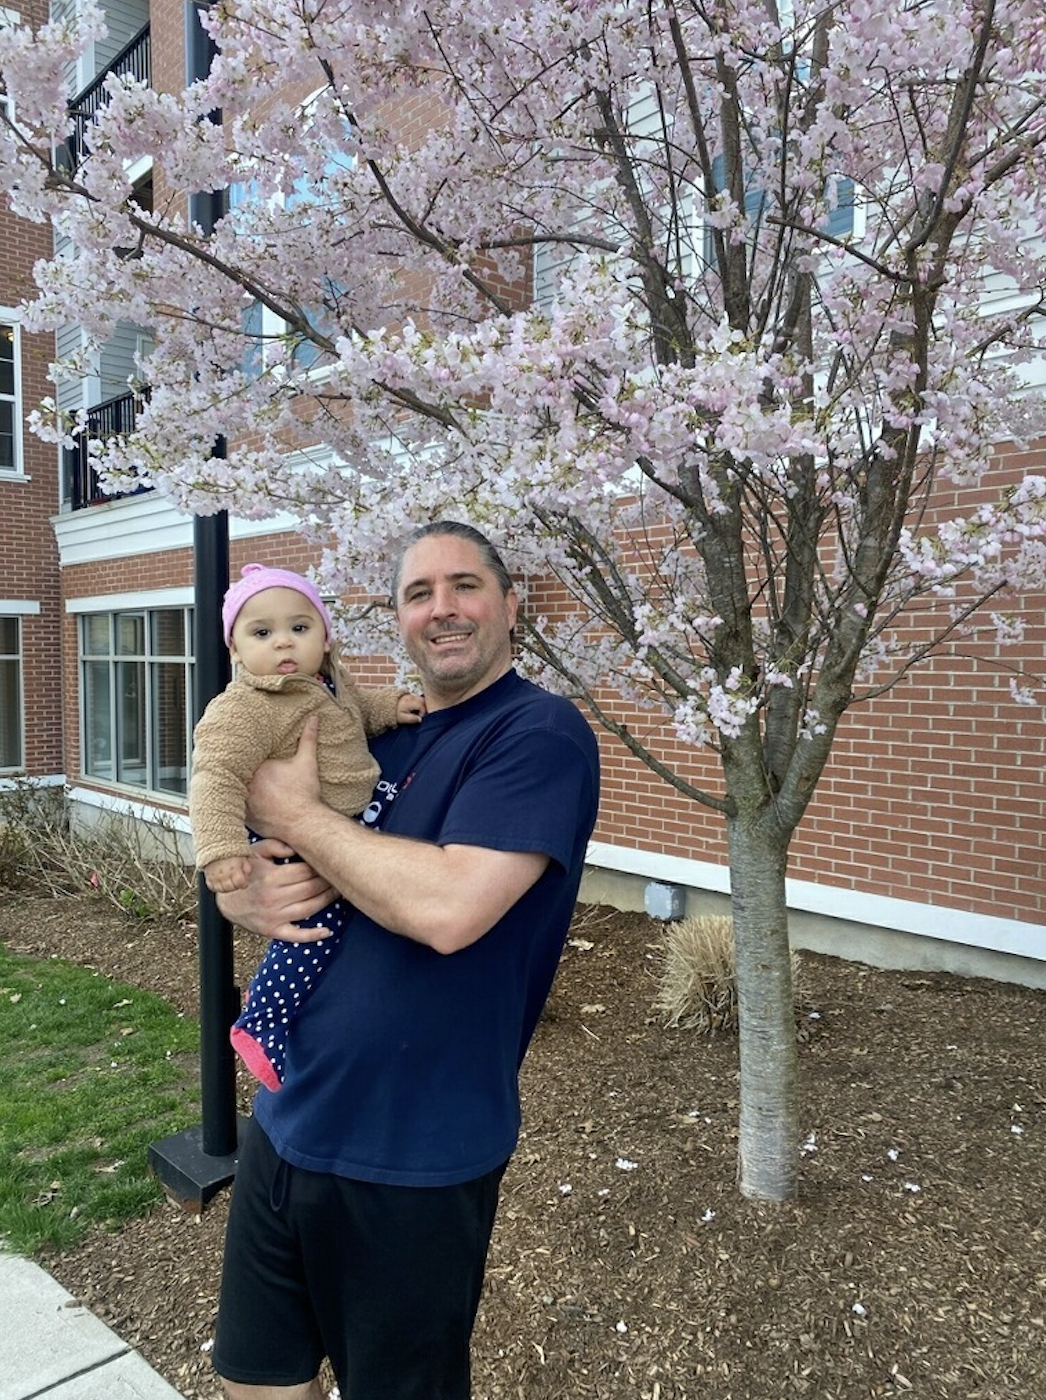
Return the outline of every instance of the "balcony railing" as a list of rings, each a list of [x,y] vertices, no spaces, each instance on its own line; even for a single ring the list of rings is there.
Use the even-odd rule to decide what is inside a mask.
[[[134,429],[141,397],[129,392],[103,402],[88,411],[86,429],[76,438],[74,447],[64,451],[65,496],[73,510],[101,504],[150,489],[143,486],[131,492],[108,495],[101,490],[97,473],[91,464],[88,452],[88,444],[91,439],[103,439],[128,433]]]
[[[70,168],[75,170],[89,152],[89,130],[98,111],[109,100],[103,86],[110,75],[130,76],[151,84],[151,43],[150,26],[148,22],[119,52],[104,71],[99,74],[70,104],[69,110],[74,122],[74,129],[66,143]]]

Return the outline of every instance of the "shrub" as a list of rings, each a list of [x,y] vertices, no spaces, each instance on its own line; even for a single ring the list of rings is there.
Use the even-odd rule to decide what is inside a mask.
[[[21,883],[21,874],[26,862],[26,840],[23,832],[0,813],[0,888],[11,888]]]
[[[694,1028],[706,1033],[722,1030],[736,1031],[738,1024],[738,1006],[733,925],[731,917],[708,915],[688,918],[667,924],[664,937],[662,961],[654,1009],[663,1016],[666,1026]],[[792,971],[798,1001],[798,961],[793,954]]]
[[[197,895],[194,869],[182,859],[179,834],[170,817],[158,812],[148,823],[111,812],[88,825],[76,828],[71,821],[68,794],[64,788],[44,787],[19,779],[4,794],[0,814],[0,880],[12,887],[26,887],[58,897],[94,891],[134,919],[158,917],[191,918],[196,912]]]
[[[0,793],[0,883],[8,887],[16,887],[33,883],[39,884],[58,832],[68,834],[68,806],[64,788],[45,786],[24,778],[12,780]],[[43,880],[44,889],[50,891],[50,880]]]

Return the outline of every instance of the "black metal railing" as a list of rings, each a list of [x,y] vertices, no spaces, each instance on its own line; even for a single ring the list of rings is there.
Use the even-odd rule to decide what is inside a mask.
[[[86,428],[76,439],[73,447],[64,450],[65,497],[72,509],[76,510],[118,499],[150,489],[143,486],[133,491],[110,495],[103,492],[99,484],[98,475],[91,462],[88,449],[90,440],[101,440],[131,432],[135,427],[138,409],[142,402],[141,395],[130,392],[108,400],[88,410]]]
[[[110,75],[130,76],[151,84],[151,43],[150,24],[146,24],[119,52],[105,69],[70,103],[69,110],[74,122],[74,128],[66,143],[66,156],[69,168],[75,170],[89,152],[89,131],[97,112],[109,100],[103,86]]]

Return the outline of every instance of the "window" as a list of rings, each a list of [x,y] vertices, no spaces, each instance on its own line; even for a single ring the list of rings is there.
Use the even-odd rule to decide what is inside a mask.
[[[315,229],[314,240],[321,247],[329,232],[323,226],[328,218],[339,223],[337,186],[340,178],[353,172],[358,161],[352,150],[356,136],[347,121],[340,122],[341,144],[325,148],[325,163],[317,184],[307,176],[300,174],[282,194],[271,197],[270,211],[283,210],[284,224],[301,229]],[[285,321],[255,301],[244,312],[242,326],[248,345],[242,368],[250,378],[262,374],[267,364],[266,346],[283,341],[293,369],[323,373],[322,350],[307,336],[290,332]],[[336,312],[345,290],[336,280],[325,276],[301,286],[288,283],[309,325],[324,335],[335,336],[338,330]],[[260,196],[257,181],[249,179],[228,186],[228,216],[249,226]],[[313,105],[327,94],[322,88],[302,103],[299,110],[305,132],[313,126]]]
[[[843,176],[832,177],[828,190],[830,211],[821,228],[824,232],[835,239],[846,239],[854,233],[855,189],[851,178]],[[764,193],[757,185],[753,177],[749,175],[745,178],[744,199],[744,218],[750,237],[754,233],[762,218],[766,201]],[[713,162],[713,176],[716,193],[721,192],[725,186],[725,160],[720,154]],[[713,264],[712,230],[706,226],[704,256],[706,264]]]
[[[84,775],[117,784],[169,794],[186,795],[191,734],[193,660],[191,652],[192,611],[189,607],[85,614],[80,621],[83,744]]]
[[[0,309],[0,473],[17,473],[22,470],[21,461],[20,359],[19,327],[13,319],[4,319],[4,312]]]
[[[24,742],[22,689],[21,618],[9,616],[0,616],[0,771],[21,771],[24,767]]]

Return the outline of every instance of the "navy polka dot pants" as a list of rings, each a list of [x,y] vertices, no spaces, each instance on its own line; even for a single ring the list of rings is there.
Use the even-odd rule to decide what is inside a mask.
[[[287,1039],[294,1017],[310,995],[339,944],[347,909],[338,899],[321,912],[312,928],[324,924],[330,928],[330,934],[317,942],[300,943],[281,940],[271,942],[250,983],[243,1011],[230,1030],[230,1042],[249,1070],[265,1087],[275,1092],[281,1088],[284,1074]]]

